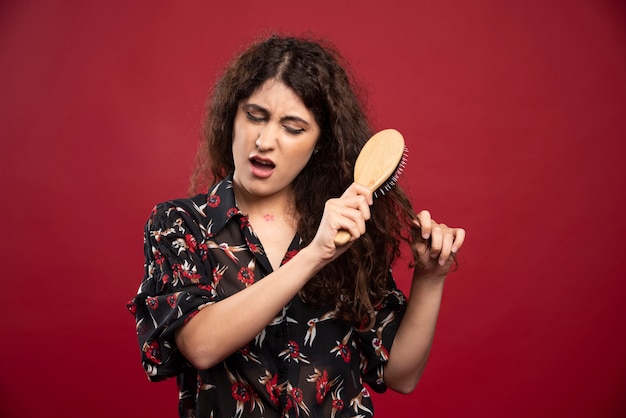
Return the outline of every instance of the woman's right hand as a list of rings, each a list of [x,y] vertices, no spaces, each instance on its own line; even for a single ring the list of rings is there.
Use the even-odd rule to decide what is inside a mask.
[[[326,202],[324,212],[316,235],[311,243],[310,247],[318,252],[320,259],[328,263],[332,261],[345,252],[366,230],[366,221],[370,219],[370,206],[373,202],[373,194],[369,188],[354,181],[346,190],[341,197],[330,199]],[[335,237],[340,230],[347,231],[350,235],[350,239],[347,244],[339,246],[335,244]]]

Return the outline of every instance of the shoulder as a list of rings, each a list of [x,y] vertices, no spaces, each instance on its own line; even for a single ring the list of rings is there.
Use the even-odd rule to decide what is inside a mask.
[[[148,223],[152,225],[160,225],[167,224],[171,222],[178,222],[182,218],[198,221],[207,217],[205,211],[207,203],[207,193],[188,198],[182,198],[170,200],[158,203],[153,208],[148,219]]]
[[[206,194],[187,198],[176,199],[158,203],[153,208],[144,227],[144,239],[150,241],[154,245],[161,244],[184,237],[196,236],[196,240],[201,239],[206,229],[207,220],[203,208],[203,204],[206,204]]]
[[[224,227],[230,218],[240,213],[236,207],[230,178],[226,178],[212,187],[209,191],[190,197],[164,201],[154,206],[147,223],[147,228],[153,231],[160,231],[168,229],[179,229],[187,227],[193,229],[200,228],[206,235],[211,236]]]

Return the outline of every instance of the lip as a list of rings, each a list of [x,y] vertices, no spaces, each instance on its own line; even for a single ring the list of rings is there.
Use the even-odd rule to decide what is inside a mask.
[[[252,173],[255,177],[262,178],[267,178],[271,176],[275,169],[275,163],[270,159],[261,157],[257,155],[254,155],[249,158],[249,163],[250,169]]]

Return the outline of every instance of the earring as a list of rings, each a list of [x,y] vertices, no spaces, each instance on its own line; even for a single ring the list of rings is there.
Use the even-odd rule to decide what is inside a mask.
[[[320,151],[318,149],[314,149],[313,152],[313,154],[316,154]]]

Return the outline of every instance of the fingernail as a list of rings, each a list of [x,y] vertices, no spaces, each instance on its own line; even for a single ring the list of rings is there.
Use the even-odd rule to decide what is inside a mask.
[[[446,262],[445,260],[441,259],[439,261],[439,265],[442,266],[444,266]]]
[[[430,235],[429,233],[425,233],[422,235],[423,239],[427,239],[431,236]]]
[[[458,249],[457,247],[453,246],[451,249],[452,254],[453,253],[456,253]]]

